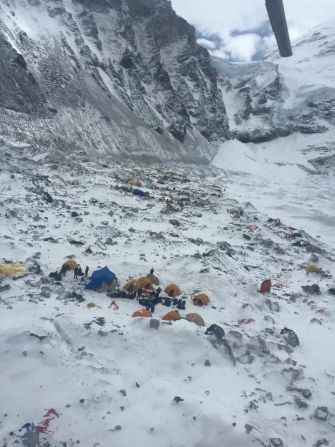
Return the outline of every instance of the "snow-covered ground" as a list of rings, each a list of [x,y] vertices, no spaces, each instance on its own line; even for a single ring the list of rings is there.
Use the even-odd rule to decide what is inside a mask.
[[[141,446],[180,447],[249,446],[290,447],[332,445],[335,421],[335,368],[333,352],[335,301],[327,290],[334,287],[334,257],[326,245],[302,232],[303,247],[293,246],[290,212],[283,214],[282,222],[271,220],[254,206],[264,203],[261,193],[277,171],[264,160],[262,172],[273,169],[257,183],[256,150],[242,151],[238,162],[245,174],[236,174],[236,166],[229,165],[230,172],[209,168],[143,165],[134,163],[88,162],[68,156],[66,160],[24,147],[0,148],[2,186],[0,217],[2,259],[25,262],[29,270],[28,276],[17,280],[5,279],[0,284],[0,351],[1,379],[0,447],[19,445],[27,423],[41,424],[48,409],[52,409],[47,432],[40,436],[42,446]],[[161,323],[158,330],[149,328],[149,319],[132,318],[132,313],[141,307],[137,301],[117,299],[118,309],[109,306],[112,300],[105,295],[83,290],[83,286],[69,274],[60,285],[47,278],[49,273],[59,268],[67,257],[74,257],[84,268],[87,264],[91,271],[106,265],[116,274],[122,286],[129,278],[145,275],[153,267],[163,286],[171,282],[179,284],[187,302],[182,316],[196,311],[205,319],[204,329],[183,319],[171,324]],[[138,178],[150,194],[150,198],[138,198],[124,188],[129,178]],[[278,191],[272,187],[273,202],[263,205],[272,218],[280,217]],[[207,293],[212,304],[200,308],[192,305],[191,294],[196,291]],[[226,330],[225,345],[213,336],[205,335],[206,330],[213,322]],[[293,349],[281,333],[284,327],[295,330],[301,344]],[[266,278],[272,278],[272,293],[264,296],[257,291],[260,284]],[[304,164],[302,159],[294,159],[291,175],[303,172],[298,181],[307,181],[304,173],[296,164]],[[306,274],[304,266],[311,262],[321,267],[321,273]],[[213,164],[226,168],[223,147]],[[154,317],[160,319],[170,308],[158,304]],[[301,286],[320,286],[320,295],[313,295]],[[308,221],[302,218],[297,226],[303,231]],[[86,301],[79,302],[72,292],[81,293]],[[290,192],[296,188],[294,181],[284,176],[290,184]],[[277,176],[274,185],[284,180]],[[99,307],[86,307],[93,302]]]
[[[331,131],[324,134],[309,135],[295,134],[285,138],[280,138],[270,142],[261,144],[244,144],[237,141],[229,141],[222,145],[212,164],[225,171],[222,177],[226,180],[226,188],[230,195],[240,201],[250,201],[260,210],[267,213],[273,217],[279,217],[288,224],[298,228],[302,228],[334,249],[335,245],[335,171],[334,166],[323,166],[317,167],[310,162],[325,157],[335,156],[334,144],[335,132]]]

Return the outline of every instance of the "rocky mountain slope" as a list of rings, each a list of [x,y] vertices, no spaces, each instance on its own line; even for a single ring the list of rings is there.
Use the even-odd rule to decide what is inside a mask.
[[[293,57],[286,59],[280,59],[274,55],[270,55],[264,62],[243,64],[228,63],[219,59],[213,59],[214,64],[220,73],[220,84],[229,117],[229,122],[233,135],[241,141],[258,143],[289,135],[295,132],[306,134],[322,133],[334,128],[335,122],[335,24],[331,23],[327,25],[320,26],[295,43],[293,47]]]
[[[188,159],[204,161],[210,159],[214,150],[209,141],[226,139],[229,134],[226,112],[217,81],[216,71],[212,68],[208,51],[196,44],[195,31],[186,21],[176,15],[167,0],[3,0],[0,4],[0,120],[1,138],[8,142],[19,141],[45,148],[60,149],[66,151],[80,151],[89,155],[97,153],[161,158]]]

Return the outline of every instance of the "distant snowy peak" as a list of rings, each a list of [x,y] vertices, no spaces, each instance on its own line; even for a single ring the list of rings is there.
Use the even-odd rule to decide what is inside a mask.
[[[231,63],[214,58],[213,63],[221,74],[220,85],[228,113],[231,130],[238,139],[245,142],[261,142],[298,132],[310,134],[327,131],[335,125],[335,23],[319,27],[295,43],[293,50],[293,57],[284,59],[279,58],[277,53],[269,56],[266,61],[246,64]]]
[[[99,151],[103,153],[145,155],[151,157],[209,159],[213,150],[208,141],[224,141],[229,135],[227,118],[222,96],[217,84],[217,74],[211,64],[208,51],[197,44],[194,28],[174,13],[169,0],[1,0],[0,8],[0,121],[4,139],[24,141],[42,146],[48,145],[55,148],[72,147],[90,152]]]

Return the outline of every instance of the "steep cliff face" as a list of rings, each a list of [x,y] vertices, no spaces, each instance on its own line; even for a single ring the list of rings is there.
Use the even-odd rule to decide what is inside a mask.
[[[327,131],[335,126],[335,23],[319,27],[297,42],[293,48],[294,57],[287,59],[280,59],[272,54],[266,61],[257,63],[239,64],[231,64],[216,58],[212,61],[221,74],[219,82],[224,98],[229,116],[229,123],[234,136],[244,142],[259,142],[271,140],[281,136],[286,136],[296,132],[306,134],[321,133]]]
[[[17,140],[44,147],[83,150],[88,153],[100,152],[123,155],[202,160],[210,159],[215,150],[209,142],[225,140],[229,135],[228,124],[221,92],[217,85],[217,75],[211,64],[208,52],[196,43],[194,29],[184,20],[176,15],[167,0],[3,0],[0,5],[0,133],[3,139]]]

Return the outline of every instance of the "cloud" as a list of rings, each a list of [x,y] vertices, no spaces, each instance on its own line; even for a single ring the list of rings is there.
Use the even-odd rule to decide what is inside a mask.
[[[199,32],[199,39],[206,39],[201,43],[215,53],[232,60],[250,60],[262,58],[269,51],[275,47],[275,41],[269,26],[264,0],[172,0],[172,4],[177,13],[194,25]],[[335,17],[335,0],[284,0],[285,7],[290,33],[292,39],[298,38],[312,28]],[[216,36],[213,42],[212,36]]]

